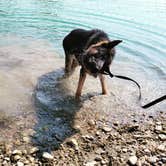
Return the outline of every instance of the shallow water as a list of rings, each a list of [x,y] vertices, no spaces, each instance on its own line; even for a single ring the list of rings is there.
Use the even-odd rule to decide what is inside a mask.
[[[42,104],[50,109],[55,110],[55,107],[63,105],[67,109],[70,103],[62,102],[59,98],[65,99],[68,95],[72,97],[76,88],[78,76],[78,71],[70,80],[72,86],[68,85],[69,81],[63,82],[65,87],[64,96],[59,96],[52,94],[48,94],[47,90],[52,84],[50,83],[46,73],[54,71],[51,76],[55,79],[58,75],[56,71],[63,68],[64,64],[64,55],[61,44],[65,35],[75,28],[87,28],[85,29],[97,28],[102,29],[107,32],[112,39],[122,39],[124,42],[117,47],[117,54],[115,59],[111,68],[114,73],[129,76],[137,80],[142,85],[143,103],[150,101],[166,93],[166,47],[165,43],[166,39],[166,2],[163,0],[155,1],[157,0],[125,0],[127,1],[119,0],[115,1],[105,0],[97,0],[93,1],[87,0],[83,2],[76,0],[21,0],[1,0],[0,3],[0,91],[0,111],[8,115],[16,115],[20,113],[34,111],[32,99],[36,85],[41,83],[39,77],[45,78],[45,84],[38,88],[36,94],[37,100]],[[112,80],[108,79],[108,85],[111,93],[115,95],[117,98],[121,98],[126,105],[137,108],[137,88],[131,83],[115,79]],[[89,81],[86,82],[83,93],[83,99],[89,99],[88,93],[91,96],[100,94],[100,87],[99,82],[95,82],[96,86],[94,88],[94,79],[89,76]],[[153,110],[165,110],[165,104],[161,103],[153,108]],[[105,110],[109,111],[110,105],[106,102],[108,106]]]

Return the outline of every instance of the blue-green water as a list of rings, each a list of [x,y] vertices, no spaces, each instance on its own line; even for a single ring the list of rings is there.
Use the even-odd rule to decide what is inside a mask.
[[[36,38],[45,39],[51,41],[55,48],[62,54],[62,45],[61,45],[63,37],[71,30],[75,28],[84,28],[88,29],[95,28],[99,28],[104,30],[109,34],[110,38],[123,39],[124,43],[120,47],[120,52],[125,55],[124,60],[132,57],[132,60],[146,65],[149,64],[150,68],[152,64],[155,66],[159,66],[163,73],[166,68],[165,64],[166,50],[166,0],[117,0],[86,0],[84,1],[74,0],[12,0],[0,0],[0,33],[4,34],[9,33]],[[0,44],[4,44],[2,40]]]

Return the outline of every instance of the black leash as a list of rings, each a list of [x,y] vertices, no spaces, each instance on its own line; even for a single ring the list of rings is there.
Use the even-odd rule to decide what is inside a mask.
[[[109,68],[105,68],[105,70],[104,70],[100,73],[107,75],[109,75],[112,79],[114,77],[127,80],[134,82],[137,86],[139,90],[139,102],[141,99],[141,88],[139,84],[134,80],[128,77],[119,75],[115,75],[110,72]],[[164,100],[166,100],[166,95],[165,95],[161,97],[152,101],[149,103],[142,106],[141,104],[141,107],[145,109],[150,107]]]

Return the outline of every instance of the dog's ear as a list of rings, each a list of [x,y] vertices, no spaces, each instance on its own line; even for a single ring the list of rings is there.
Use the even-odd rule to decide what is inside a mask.
[[[112,41],[108,42],[110,43],[104,43],[104,45],[103,46],[111,49],[112,48],[116,46],[117,45],[123,41],[121,40],[114,40]]]

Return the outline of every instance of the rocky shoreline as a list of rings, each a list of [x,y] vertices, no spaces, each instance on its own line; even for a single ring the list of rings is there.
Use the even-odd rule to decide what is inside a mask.
[[[32,118],[32,115],[27,115],[23,118],[17,121],[17,131],[8,141],[7,139],[0,142],[0,164],[4,166],[11,166],[9,165],[18,166],[29,165],[33,166],[42,165],[48,165],[52,166],[57,165],[73,165],[94,166],[98,166],[102,165],[104,166],[111,165],[115,166],[124,165],[135,165],[139,166],[143,165],[147,166],[154,165],[158,166],[158,164],[162,166],[166,164],[166,116],[164,112],[160,112],[160,113],[157,117],[149,116],[144,123],[140,123],[136,121],[126,124],[121,124],[118,122],[114,122],[110,126],[105,119],[99,119],[87,110],[83,110],[82,112],[78,112],[75,118],[75,122],[73,128],[73,135],[67,138],[57,147],[52,147],[52,150],[46,150],[41,146],[37,146],[32,143],[32,139],[35,131],[31,128],[33,123],[35,123]],[[87,116],[85,121],[81,121],[80,119],[85,113],[85,111]],[[13,125],[12,124],[8,126],[10,131],[12,129]],[[27,119],[30,122],[25,123]],[[61,142],[61,138],[59,138],[59,142]],[[54,146],[52,143],[50,146]],[[56,139],[58,139],[56,135]]]

